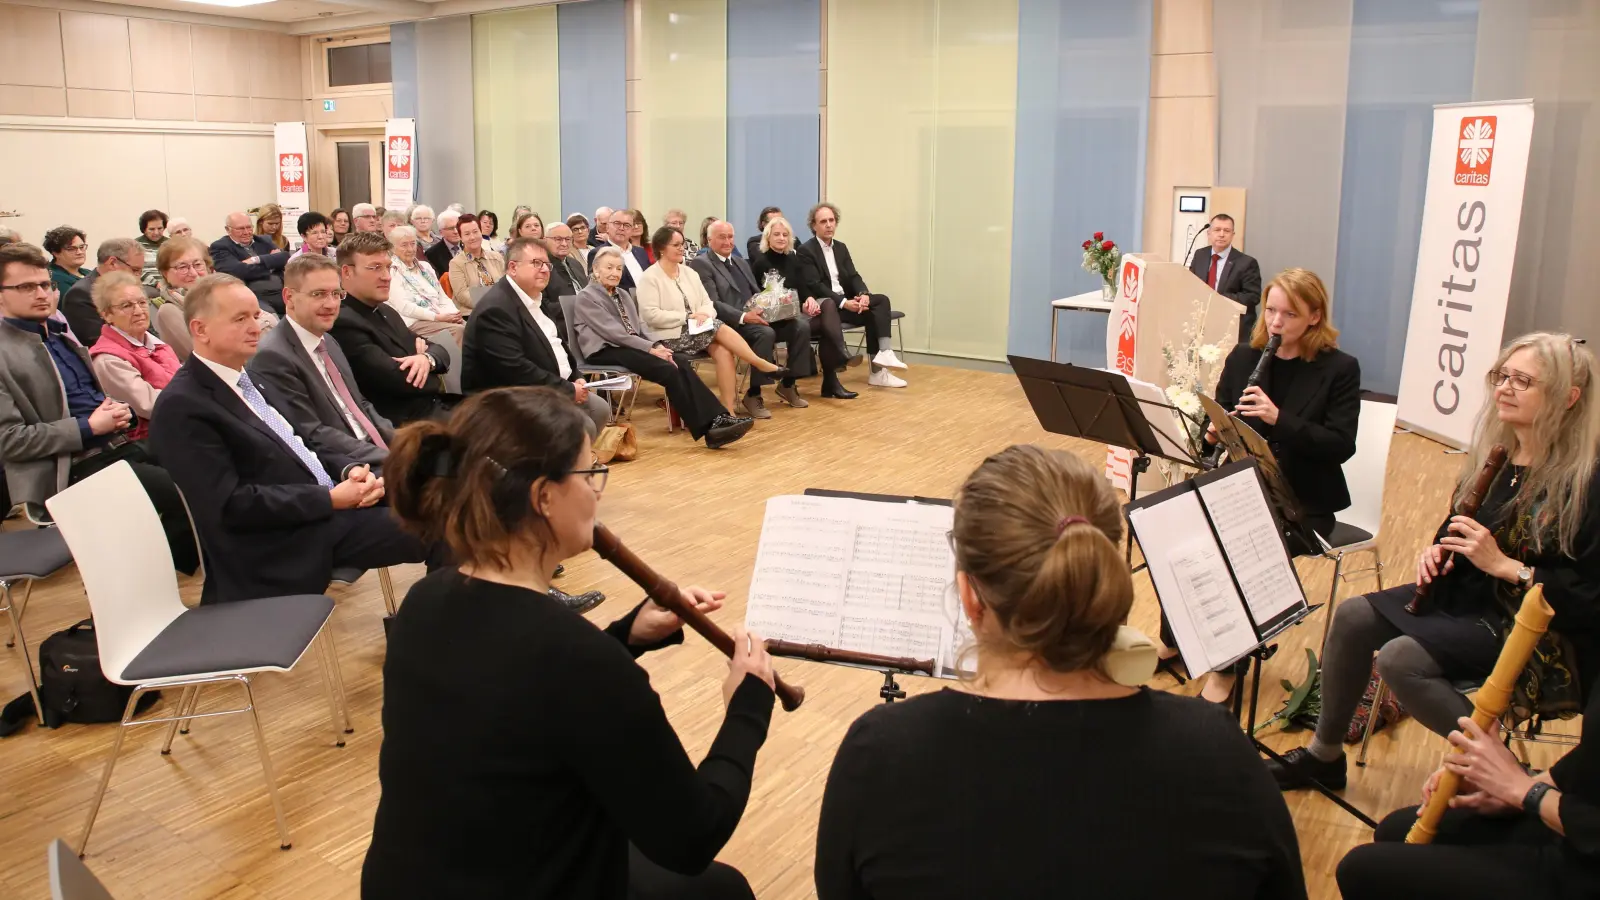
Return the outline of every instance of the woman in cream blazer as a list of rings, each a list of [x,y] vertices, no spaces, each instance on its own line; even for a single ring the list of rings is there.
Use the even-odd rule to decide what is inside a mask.
[[[736,329],[717,321],[717,312],[697,273],[684,263],[685,245],[681,230],[668,226],[655,231],[651,242],[657,261],[646,269],[636,290],[636,301],[648,338],[665,343],[676,351],[674,344],[686,337],[686,320],[715,323],[711,341],[704,349],[716,365],[719,398],[727,409],[734,409],[737,361],[742,361],[760,371],[779,378],[786,377],[788,371],[758,356]]]

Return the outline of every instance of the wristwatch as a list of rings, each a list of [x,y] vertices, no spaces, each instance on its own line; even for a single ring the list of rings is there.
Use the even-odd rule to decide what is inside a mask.
[[[1525,591],[1531,587],[1533,582],[1533,568],[1523,565],[1516,571],[1516,584],[1518,588]]]
[[[1538,816],[1543,797],[1547,793],[1553,789],[1553,785],[1543,782],[1535,782],[1525,794],[1521,804],[1524,811],[1529,815]]]

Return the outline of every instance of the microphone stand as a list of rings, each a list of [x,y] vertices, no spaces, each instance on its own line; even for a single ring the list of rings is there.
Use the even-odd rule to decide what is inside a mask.
[[[1192,262],[1192,257],[1195,245],[1200,235],[1204,233],[1210,229],[1210,223],[1208,223],[1195,233],[1192,237],[1186,250],[1183,264],[1188,267]]]

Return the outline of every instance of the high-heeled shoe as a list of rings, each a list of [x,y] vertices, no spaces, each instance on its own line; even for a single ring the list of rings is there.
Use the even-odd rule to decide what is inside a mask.
[[[762,372],[763,375],[771,380],[778,381],[792,377],[792,375],[788,367],[784,366],[780,366],[770,371]]]

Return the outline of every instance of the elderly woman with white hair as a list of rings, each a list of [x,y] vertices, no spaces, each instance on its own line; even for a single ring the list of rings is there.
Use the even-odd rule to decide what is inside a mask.
[[[151,306],[138,279],[128,272],[113,272],[97,278],[91,294],[95,308],[106,323],[98,339],[88,351],[95,376],[107,396],[127,404],[140,422],[128,435],[133,441],[144,438],[157,397],[182,365],[174,350],[151,331]]]
[[[433,228],[436,214],[432,208],[424,204],[415,204],[408,212],[406,217],[409,224],[415,231],[419,247],[424,252],[439,240],[433,232]]]
[[[459,309],[445,293],[432,268],[419,252],[420,237],[411,225],[395,227],[389,236],[394,250],[391,259],[392,282],[388,303],[401,317],[408,329],[420,336],[433,339],[436,335],[447,335],[460,347],[465,319]]]

